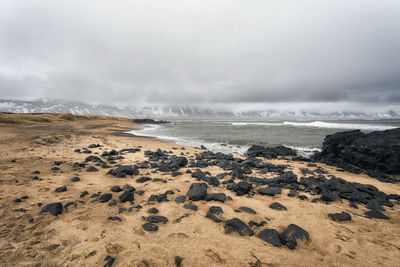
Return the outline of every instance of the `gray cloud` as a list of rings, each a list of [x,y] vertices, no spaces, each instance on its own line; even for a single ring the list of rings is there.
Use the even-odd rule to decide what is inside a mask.
[[[0,4],[0,98],[33,98],[44,97],[77,100],[94,103],[130,105],[148,103],[182,104],[224,103],[334,102],[380,103],[384,105],[400,103],[400,56],[398,50],[400,46],[400,2],[396,0],[278,1],[178,0],[116,1],[26,1],[3,0]]]

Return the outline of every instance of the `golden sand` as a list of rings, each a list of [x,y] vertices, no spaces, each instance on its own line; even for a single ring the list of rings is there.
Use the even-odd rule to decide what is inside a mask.
[[[155,139],[135,137],[121,133],[134,127],[129,119],[100,116],[75,116],[68,114],[0,114],[0,266],[103,266],[107,255],[116,258],[114,266],[176,266],[176,257],[183,259],[180,266],[400,266],[400,209],[398,205],[393,208],[386,208],[390,220],[368,219],[360,216],[366,209],[360,205],[358,210],[350,208],[347,201],[333,203],[329,205],[288,197],[285,188],[281,195],[273,197],[257,195],[251,198],[244,196],[239,197],[222,186],[208,188],[209,192],[223,192],[234,199],[225,203],[198,201],[194,203],[200,208],[197,212],[185,209],[173,200],[177,195],[185,195],[190,185],[195,179],[188,174],[173,177],[169,174],[157,173],[153,174],[147,169],[140,169],[141,175],[119,179],[105,174],[109,169],[98,168],[100,172],[90,172],[73,168],[73,162],[83,162],[88,154],[73,153],[75,149],[87,147],[91,144],[99,144],[104,147],[91,149],[95,153],[101,153],[105,150],[142,147],[140,152],[126,154],[119,164],[133,164],[145,160],[143,151],[160,149],[170,151],[178,155],[182,152],[189,156],[202,151],[191,147],[180,150],[181,146]],[[256,236],[264,227],[282,230],[292,223],[297,224],[309,232],[311,241],[300,243],[295,251],[284,247],[273,247]],[[144,208],[118,214],[119,208],[133,207],[128,203],[120,203],[110,208],[106,203],[91,203],[90,194],[99,192],[110,193],[110,186],[127,184],[145,192],[142,196],[135,195],[134,205],[140,205]],[[226,220],[236,217],[244,221],[267,221],[266,226],[254,230],[256,235],[244,238],[236,233],[224,234],[224,223],[216,223],[205,217],[210,206],[221,206],[224,212],[221,217]],[[357,175],[345,172],[337,172],[335,168],[317,164],[330,173],[345,180],[374,185],[386,193],[400,193],[400,185],[382,183],[365,175]],[[159,225],[159,231],[147,232],[142,229],[143,216],[148,216],[147,210],[152,207],[159,209],[161,215],[168,218],[168,223]],[[57,217],[40,213],[39,202],[46,204],[58,201],[63,202],[76,201],[77,205]],[[163,193],[167,190],[173,190],[176,194],[167,196],[171,201],[148,205],[147,200],[151,194]],[[352,215],[352,221],[334,222],[328,217],[328,213],[346,211]],[[275,164],[288,164],[295,174],[307,164],[280,160],[269,161]],[[141,184],[134,181],[142,175],[166,179],[167,183],[148,182]],[[267,207],[276,200],[287,207],[288,211],[277,211]],[[238,213],[234,211],[241,206],[251,207],[258,214]],[[58,172],[51,171],[54,161],[63,161]],[[40,171],[41,182],[32,180],[34,170]],[[11,200],[25,195],[30,197],[17,204]],[[107,221],[108,216],[119,216],[123,222]],[[213,174],[223,172],[218,167],[205,168]],[[55,189],[61,186],[67,186],[67,192],[55,193]],[[89,191],[89,196],[80,199],[80,191]],[[74,176],[79,176],[81,181],[73,183],[69,180]],[[113,193],[113,199],[118,200],[119,193]]]

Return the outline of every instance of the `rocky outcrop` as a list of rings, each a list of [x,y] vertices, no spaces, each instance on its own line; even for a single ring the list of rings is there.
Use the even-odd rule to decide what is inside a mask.
[[[400,174],[400,128],[390,130],[373,132],[366,134],[358,130],[340,132],[326,137],[323,143],[322,151],[314,154],[311,158],[313,160],[336,166],[351,172],[358,173],[365,172],[371,176],[385,182],[395,182],[399,180],[394,177]]]

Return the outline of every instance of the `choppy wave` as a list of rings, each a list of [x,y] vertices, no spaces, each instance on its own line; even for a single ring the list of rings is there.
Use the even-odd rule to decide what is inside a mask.
[[[303,122],[289,122],[285,121],[282,125],[288,125],[298,127],[309,127],[320,128],[341,129],[350,129],[371,130],[387,130],[397,128],[396,126],[386,125],[367,124],[345,123],[321,122],[323,121]]]
[[[305,127],[322,128],[331,129],[357,129],[369,131],[383,130],[387,130],[397,128],[397,126],[388,125],[370,124],[345,123],[338,123],[318,121],[306,122],[295,122],[286,121],[282,122],[275,122],[277,123],[269,122],[233,122],[231,126],[245,126],[249,125],[268,126],[282,126]]]

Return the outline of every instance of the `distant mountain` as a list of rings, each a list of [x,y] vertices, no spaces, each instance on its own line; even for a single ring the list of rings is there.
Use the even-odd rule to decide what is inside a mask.
[[[91,105],[75,101],[59,100],[40,99],[33,101],[9,100],[0,100],[0,111],[6,112],[25,113],[39,113],[43,112],[58,113],[87,114],[92,114],[116,116],[135,118],[188,118],[192,117],[209,118],[238,118],[249,119],[277,119],[275,120],[288,119],[310,120],[317,119],[400,119],[400,114],[393,111],[389,111],[381,113],[344,112],[332,112],[328,113],[308,112],[303,111],[297,112],[288,111],[282,112],[271,110],[244,112],[219,111],[205,108],[177,106],[155,106],[136,108],[119,108],[114,106],[100,105]]]

